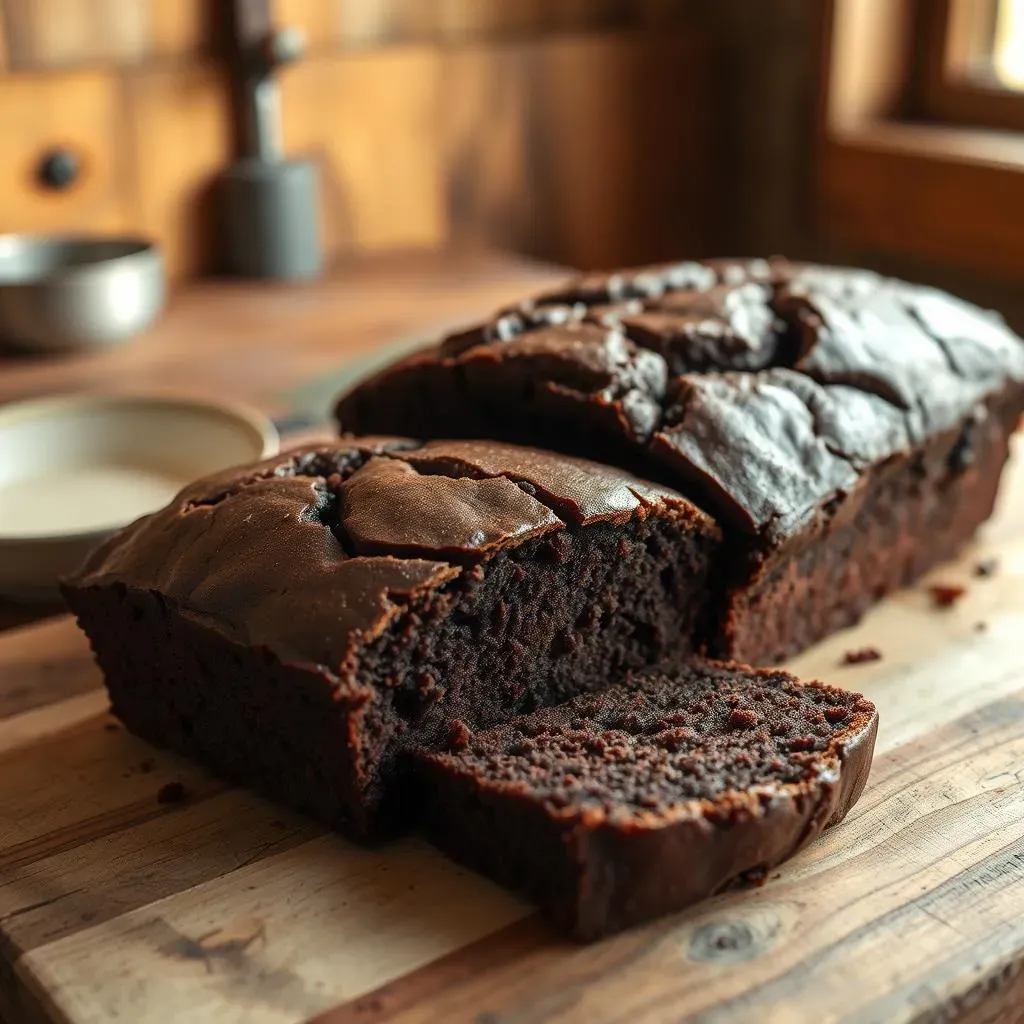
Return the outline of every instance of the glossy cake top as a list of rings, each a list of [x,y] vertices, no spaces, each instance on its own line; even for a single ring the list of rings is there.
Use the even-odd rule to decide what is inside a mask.
[[[503,549],[601,522],[620,523],[652,515],[669,517],[712,539],[718,532],[710,519],[672,489],[644,482],[621,470],[506,444],[458,441],[423,444],[395,439],[342,439],[330,446],[291,451],[261,463],[208,477],[184,489],[168,507],[135,523],[99,547],[71,584],[77,587],[118,584],[153,591],[191,613],[207,616],[247,644],[268,646],[286,658],[340,667],[354,648],[378,636],[416,597],[444,587]]]
[[[400,414],[406,429],[430,430],[429,413],[411,419],[401,400],[415,408],[423,391],[445,378],[446,407],[434,435],[472,433],[541,441],[636,466],[651,464],[726,523],[778,543],[797,532],[820,510],[855,490],[866,466],[988,414],[983,402],[1011,382],[1024,383],[1024,343],[997,316],[933,288],[914,285],[865,271],[803,265],[778,259],[686,262],[583,277],[530,299],[393,365],[340,400],[336,411],[343,427],[384,430]]]

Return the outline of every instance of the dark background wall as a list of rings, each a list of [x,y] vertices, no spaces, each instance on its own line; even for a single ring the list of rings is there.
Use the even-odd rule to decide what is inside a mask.
[[[277,0],[275,19],[306,31],[311,52],[282,76],[285,141],[290,152],[316,154],[321,166],[326,234],[331,255],[396,248],[481,244],[502,247],[561,263],[594,268],[684,255],[776,253],[863,263],[943,284],[1024,316],[1018,287],[877,252],[849,251],[819,229],[814,220],[815,162],[825,44],[820,0]],[[140,231],[160,238],[178,278],[216,266],[211,180],[232,154],[229,86],[209,0],[0,0],[0,230]],[[61,193],[43,187],[36,176],[40,161],[56,147],[77,153],[83,172]]]

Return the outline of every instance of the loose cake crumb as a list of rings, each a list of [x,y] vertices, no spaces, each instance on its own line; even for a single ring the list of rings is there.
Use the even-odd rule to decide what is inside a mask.
[[[986,632],[988,628],[987,622],[983,621],[979,621],[974,624],[974,631],[978,633]]]
[[[144,774],[152,772],[155,767],[155,758],[144,758],[139,765],[139,771]]]
[[[464,721],[456,719],[451,723],[449,737],[449,743],[450,749],[454,752],[463,751],[468,745],[472,738],[472,732]]]
[[[181,802],[185,799],[186,793],[185,786],[180,782],[176,781],[168,783],[161,787],[157,794],[157,802],[162,805],[172,804]]]
[[[999,560],[993,556],[979,560],[976,564],[974,570],[974,576],[982,578],[987,578],[997,574],[999,567]]]
[[[108,732],[116,732],[120,731],[120,726],[115,722],[108,722],[104,724],[104,730]]]
[[[754,728],[758,723],[758,716],[752,709],[737,708],[731,711],[728,719],[730,727],[737,728]]]
[[[845,652],[841,664],[846,665],[854,665],[881,660],[883,656],[882,652],[878,648],[871,646],[860,648],[852,649]]]
[[[762,866],[747,871],[742,877],[740,881],[741,886],[753,888],[759,888],[765,885],[768,880],[768,871],[766,867]]]
[[[788,747],[791,752],[798,752],[815,750],[816,744],[816,739],[812,736],[797,736],[788,741]]]
[[[933,585],[928,588],[933,600],[935,606],[941,608],[950,608],[965,595],[967,591],[967,587],[960,585],[951,585],[940,584]]]

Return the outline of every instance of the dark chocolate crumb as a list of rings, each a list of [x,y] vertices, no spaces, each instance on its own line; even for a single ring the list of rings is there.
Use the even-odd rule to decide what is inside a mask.
[[[758,716],[753,710],[740,708],[735,708],[730,714],[728,720],[730,726],[734,728],[752,728],[758,724]]]
[[[846,651],[843,657],[841,664],[846,665],[854,665],[881,660],[883,656],[882,652],[876,647],[869,646],[864,648],[853,649]]]
[[[974,576],[982,578],[987,578],[997,574],[999,567],[999,562],[997,558],[993,557],[988,557],[977,562],[974,569]]]
[[[809,735],[795,737],[790,740],[788,744],[789,751],[796,752],[815,750],[816,745],[816,741],[814,737]]]
[[[449,741],[450,749],[454,752],[465,750],[472,738],[472,733],[468,726],[462,720],[454,720],[450,726]]]
[[[928,588],[933,600],[935,606],[941,608],[950,608],[965,595],[967,591],[967,587],[960,585],[949,585],[940,584],[933,585]]]
[[[106,732],[116,732],[120,731],[120,726],[115,722],[108,722],[103,725]]]
[[[161,787],[157,794],[157,802],[162,805],[172,804],[181,802],[185,799],[186,793],[184,785],[180,782],[169,782]]]
[[[144,774],[150,773],[154,770],[156,762],[154,758],[144,758],[139,765],[139,771]]]

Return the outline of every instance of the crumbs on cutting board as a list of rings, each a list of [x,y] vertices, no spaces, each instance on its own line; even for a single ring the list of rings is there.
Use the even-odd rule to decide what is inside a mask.
[[[181,782],[175,781],[164,785],[158,790],[156,799],[158,803],[164,805],[179,803],[183,801],[187,794],[184,786]]]
[[[967,586],[953,584],[936,584],[928,587],[934,606],[940,608],[949,608],[956,604],[967,592]]]
[[[871,646],[848,650],[844,653],[841,664],[846,665],[856,665],[880,660],[884,657],[882,653],[878,648]]]

